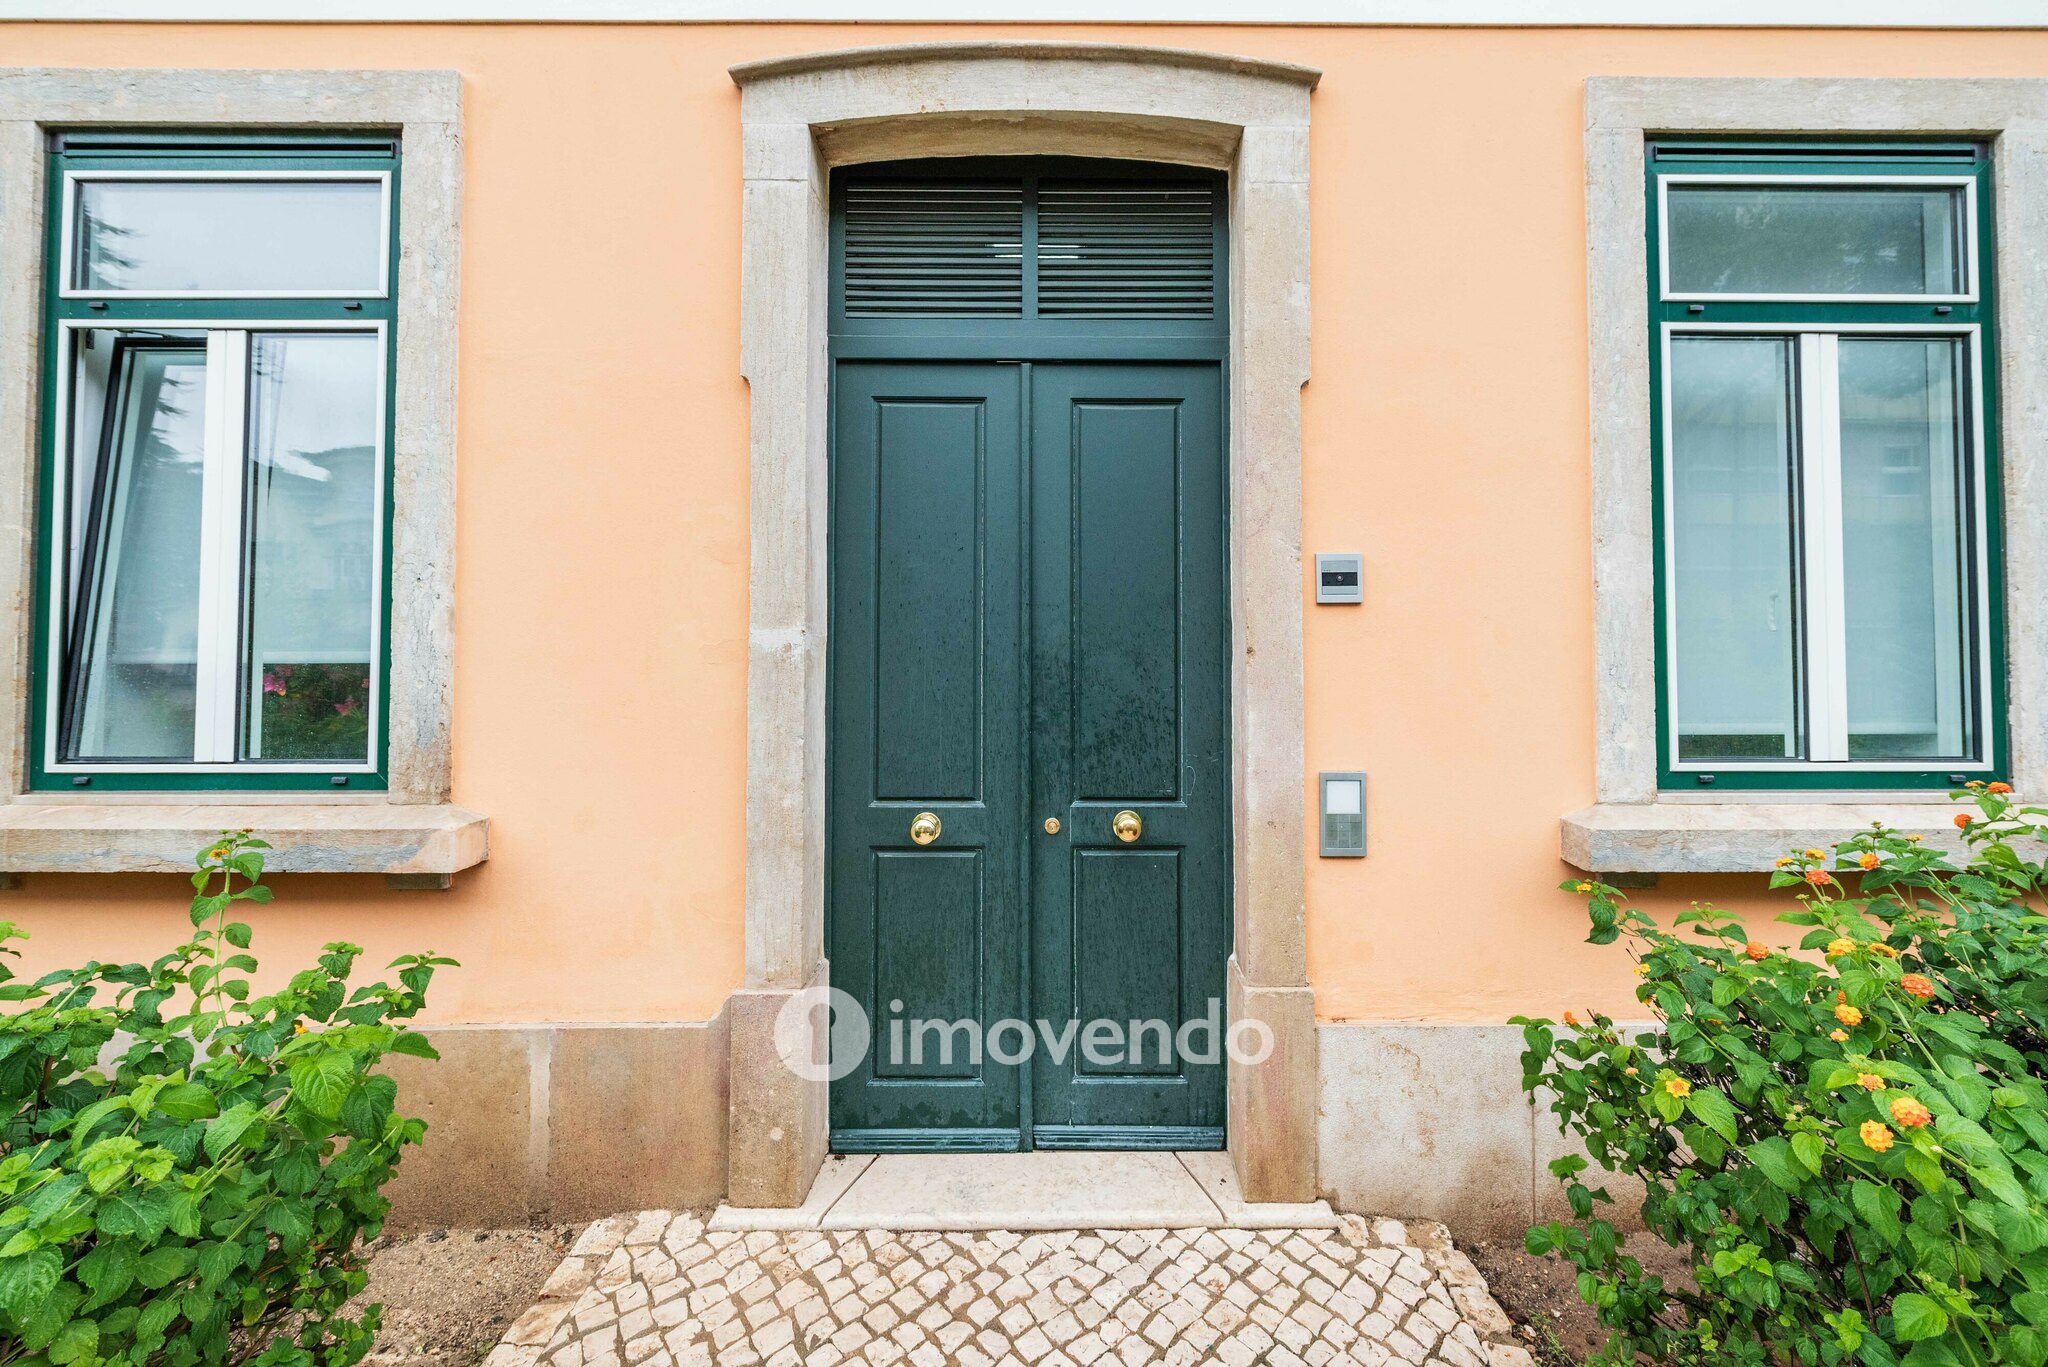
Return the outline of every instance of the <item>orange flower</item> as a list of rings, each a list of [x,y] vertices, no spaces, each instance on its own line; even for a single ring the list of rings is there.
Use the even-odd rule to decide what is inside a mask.
[[[1933,997],[1935,989],[1930,980],[1920,974],[1905,974],[1900,981],[1900,988],[1912,996],[1923,1000]]]
[[[1769,948],[1760,942],[1750,941],[1745,948],[1745,954],[1750,960],[1759,962],[1767,958],[1770,952]]]
[[[1864,852],[1859,859],[1860,867],[1866,870],[1876,869],[1881,862],[1880,856],[1874,852]]]
[[[1954,824],[1960,829],[1966,829],[1972,824],[1973,818],[1971,814],[1967,813],[1959,813],[1954,818]]]
[[[1665,1080],[1664,1089],[1670,1095],[1677,1098],[1685,1098],[1690,1094],[1691,1088],[1690,1084],[1687,1080],[1674,1076]]]
[[[1639,1071],[1635,1066],[1630,1066],[1624,1069],[1625,1075],[1632,1077],[1637,1076]]]
[[[2001,781],[1993,781],[1987,785],[1986,791],[1991,794],[1999,795],[2010,794],[2013,790],[2009,784]]]
[[[1837,1006],[1834,1012],[1835,1018],[1845,1027],[1854,1028],[1862,1023],[1863,1015],[1859,1009],[1846,1003]]]
[[[1833,958],[1849,955],[1855,951],[1856,945],[1853,940],[1843,937],[1830,941],[1824,951],[1826,957]]]
[[[1809,848],[1804,851],[1805,857],[1809,859],[1821,859],[1826,857],[1824,851],[1813,848]]]
[[[1839,1028],[1830,1032],[1829,1037],[1833,1042],[1840,1043],[1846,1042],[1849,1038],[1848,1034]]]
[[[1818,887],[1832,884],[1834,880],[1831,874],[1823,870],[1816,869],[1808,871],[1805,875],[1805,880],[1811,885]]]
[[[1563,1014],[1564,1023],[1570,1026],[1576,1026],[1580,1024],[1579,1019],[1574,1011],[1568,1009]]]
[[[1866,1073],[1858,1075],[1857,1084],[1869,1092],[1876,1092],[1885,1090],[1887,1085],[1884,1079],[1873,1074]]]
[[[1877,1153],[1883,1153],[1893,1146],[1894,1139],[1893,1134],[1887,1126],[1875,1121],[1869,1121],[1862,1124],[1859,1129],[1859,1137],[1865,1146]]]
[[[1910,1096],[1903,1096],[1894,1100],[1890,1105],[1889,1110],[1894,1122],[1902,1128],[1913,1128],[1927,1125],[1931,1119],[1931,1113],[1925,1106]]]

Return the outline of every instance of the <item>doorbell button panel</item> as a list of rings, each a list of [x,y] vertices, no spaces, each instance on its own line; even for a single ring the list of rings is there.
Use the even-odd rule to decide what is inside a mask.
[[[1315,557],[1316,575],[1316,603],[1321,604],[1362,604],[1362,555],[1357,553],[1317,553]]]
[[[1319,775],[1320,807],[1320,856],[1338,858],[1363,858],[1366,853],[1365,797],[1366,774],[1358,771],[1323,772]]]

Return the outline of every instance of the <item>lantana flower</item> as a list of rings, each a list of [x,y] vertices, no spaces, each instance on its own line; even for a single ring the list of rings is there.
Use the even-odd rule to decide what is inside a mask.
[[[1682,1099],[1690,1095],[1692,1085],[1685,1079],[1675,1076],[1665,1078],[1663,1085],[1666,1092],[1673,1097]]]
[[[1832,875],[1824,870],[1815,869],[1808,871],[1805,875],[1805,881],[1811,885],[1817,887],[1829,885],[1835,881]]]
[[[1855,1006],[1844,1003],[1836,1007],[1834,1013],[1835,1018],[1845,1027],[1853,1028],[1861,1024],[1863,1017],[1862,1012]]]
[[[1888,1127],[1877,1121],[1863,1122],[1859,1129],[1859,1137],[1864,1145],[1873,1151],[1879,1153],[1885,1153],[1894,1143],[1893,1133]]]
[[[1870,1093],[1886,1090],[1887,1085],[1884,1079],[1876,1075],[1867,1073],[1858,1075],[1857,1084]]]
[[[1849,1037],[1845,1030],[1835,1029],[1829,1033],[1829,1038],[1836,1043],[1843,1043],[1847,1041]]]
[[[1865,870],[1871,870],[1877,868],[1881,862],[1881,857],[1874,852],[1864,852],[1859,859],[1859,866]]]
[[[1751,961],[1760,962],[1767,958],[1770,952],[1769,947],[1759,942],[1751,941],[1746,944],[1744,953]]]
[[[1840,957],[1853,953],[1856,948],[1856,942],[1843,936],[1829,942],[1824,951],[1826,957],[1831,958]]]
[[[1924,1000],[1933,997],[1935,990],[1931,981],[1921,974],[1905,974],[1900,981],[1900,988],[1913,997]]]
[[[1901,1096],[1890,1103],[1889,1111],[1895,1123],[1902,1128],[1910,1129],[1927,1125],[1931,1119],[1931,1112],[1920,1102],[1909,1096]]]

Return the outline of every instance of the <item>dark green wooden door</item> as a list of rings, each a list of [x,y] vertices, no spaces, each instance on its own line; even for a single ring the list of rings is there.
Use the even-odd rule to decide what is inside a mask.
[[[1214,364],[840,361],[834,375],[828,937],[833,982],[868,1009],[875,1039],[865,1059],[832,1087],[833,1142],[838,1149],[1220,1146],[1223,1135],[1222,999],[1229,930],[1226,566],[1220,370]],[[938,838],[916,844],[911,827],[921,812],[939,818]],[[1115,834],[1118,812],[1138,817],[1135,840]]]
[[[857,1068],[833,1085],[830,1123],[842,1151],[882,1147],[1016,1148],[1021,1120],[1021,1072],[969,1049],[956,1030],[907,1032],[909,1021],[988,1022],[1021,1015],[1024,853],[1022,688],[1023,654],[1021,372],[1016,366],[846,362],[836,368],[833,475],[828,952],[832,984],[859,1000],[874,1026],[875,1042]],[[911,823],[926,811],[940,818],[940,835],[927,845],[912,842]]]
[[[1219,372],[1214,366],[1059,365],[1034,367],[1031,401],[1031,814],[1061,822],[1057,837],[1035,828],[1031,854],[1031,965],[1035,1015],[1056,1024],[1079,1022],[1073,1046],[1057,1059],[1048,1049],[1033,1061],[1033,1131],[1038,1147],[1220,1147],[1223,1136],[1222,996],[1229,935],[1228,674]],[[1139,818],[1137,838],[1120,840],[1113,823],[1121,811]],[[1101,1047],[1087,1047],[1091,1022],[1115,1022],[1122,1038],[1096,1025]]]

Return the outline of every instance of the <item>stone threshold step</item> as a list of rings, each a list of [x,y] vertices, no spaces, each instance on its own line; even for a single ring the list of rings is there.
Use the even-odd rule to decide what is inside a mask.
[[[1040,1151],[1020,1154],[934,1154],[836,1155],[827,1159],[803,1205],[792,1208],[719,1207],[708,1224],[712,1231],[807,1230],[939,1231],[1209,1228],[1336,1228],[1338,1220],[1326,1201],[1296,1204],[1246,1202],[1227,1153]]]

